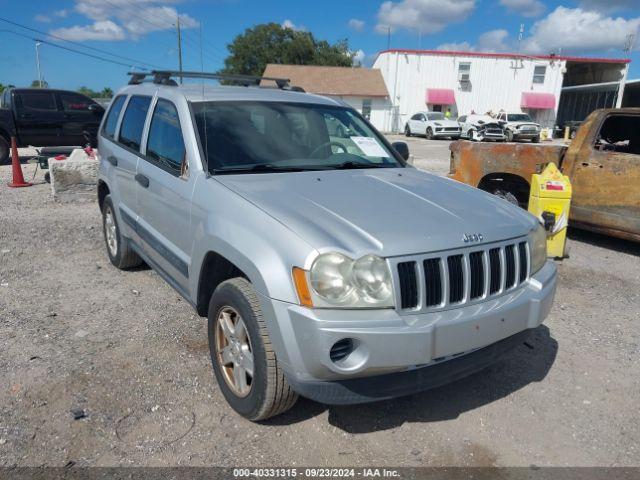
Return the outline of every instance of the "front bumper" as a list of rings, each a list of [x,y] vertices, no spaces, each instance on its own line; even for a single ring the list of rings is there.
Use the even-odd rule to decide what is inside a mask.
[[[539,131],[514,131],[513,134],[513,138],[516,139],[532,139],[537,137],[541,135]]]
[[[516,290],[484,302],[437,312],[401,315],[395,310],[337,310],[311,309],[274,300],[262,303],[274,316],[276,351],[291,386],[302,395],[326,403],[355,403],[375,400],[417,392],[451,381],[483,368],[499,357],[512,342],[502,341],[539,326],[550,311],[555,291],[557,274],[555,264],[548,262],[543,268]],[[343,360],[334,363],[330,357],[330,349],[336,342],[346,338],[353,339],[354,351]],[[489,350],[485,348],[498,343],[502,345]]]
[[[460,137],[461,134],[461,130],[459,129],[452,131],[438,130],[437,127],[433,134],[434,137]]]

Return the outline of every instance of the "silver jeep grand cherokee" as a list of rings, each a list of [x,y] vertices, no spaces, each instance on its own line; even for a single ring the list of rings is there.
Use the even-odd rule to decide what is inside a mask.
[[[101,126],[99,138],[100,166],[98,192],[108,256],[117,268],[130,268],[146,261],[208,321],[208,337],[214,373],[225,398],[238,413],[251,420],[265,419],[288,410],[300,395],[331,405],[375,401],[425,390],[479,371],[522,342],[529,331],[539,326],[550,310],[556,286],[556,267],[546,259],[545,232],[534,217],[505,201],[468,186],[412,168],[405,161],[409,154],[405,143],[391,145],[361,115],[340,101],[303,93],[277,78],[278,88],[235,86],[179,86],[170,78],[176,72],[153,72],[151,83],[139,74],[115,96]],[[247,85],[261,80],[233,78]]]

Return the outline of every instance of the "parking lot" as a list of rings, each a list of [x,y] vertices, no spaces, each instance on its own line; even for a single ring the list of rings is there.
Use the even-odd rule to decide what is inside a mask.
[[[329,407],[302,399],[290,412],[257,425],[240,418],[228,407],[215,383],[208,354],[206,322],[153,271],[145,267],[126,272],[113,268],[106,255],[98,206],[93,202],[55,203],[40,171],[32,188],[6,189],[12,167],[0,165],[0,466],[68,465],[127,466],[219,465],[224,466],[342,465],[347,466],[531,466],[633,466],[640,462],[640,245],[575,230],[570,231],[570,257],[558,264],[560,277],[555,304],[548,319],[527,342],[492,367],[467,379],[418,395],[373,404],[345,407]],[[415,166],[442,175],[449,169],[448,141],[408,138]],[[30,179],[35,165],[28,165],[24,175]]]

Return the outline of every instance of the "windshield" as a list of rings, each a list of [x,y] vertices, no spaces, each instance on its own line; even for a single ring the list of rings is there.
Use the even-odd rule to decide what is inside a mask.
[[[427,118],[430,120],[442,120],[445,118],[443,113],[439,112],[435,112],[437,113],[431,113],[427,114]]]
[[[362,168],[403,167],[386,146],[378,133],[373,130],[354,112],[348,108],[317,105],[268,102],[201,102],[192,104],[203,151],[207,159],[210,172],[215,174],[227,172],[255,172],[320,170],[343,168]]]
[[[532,121],[529,115],[527,114],[509,114],[508,117],[508,121],[516,122],[520,122],[524,121],[528,122]]]

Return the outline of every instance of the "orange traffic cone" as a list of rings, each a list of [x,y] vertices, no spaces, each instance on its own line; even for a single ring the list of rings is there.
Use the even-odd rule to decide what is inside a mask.
[[[33,183],[25,182],[21,166],[19,159],[17,147],[17,143],[15,137],[11,137],[12,161],[12,182],[9,183],[8,186],[13,188],[22,187],[27,187],[32,186]]]

